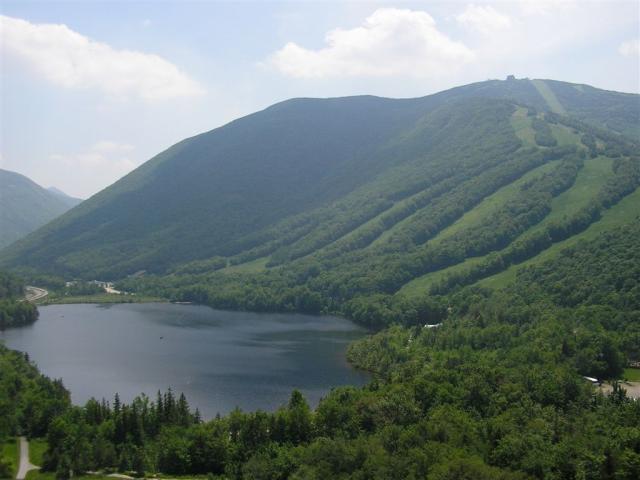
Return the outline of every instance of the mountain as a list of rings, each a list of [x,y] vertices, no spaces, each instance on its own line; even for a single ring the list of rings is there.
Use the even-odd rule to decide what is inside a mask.
[[[79,199],[72,197],[54,186],[51,186],[47,188],[48,191],[57,195],[63,198],[70,199],[73,203],[72,207],[73,206],[74,206],[82,201],[82,199]]]
[[[637,188],[640,96],[556,81],[507,78],[469,85],[421,98],[396,100],[367,96],[341,98],[289,100],[174,145],[111,186],[1,253],[1,265],[29,267],[66,276],[119,279],[141,270],[166,276],[157,287],[168,293],[230,307],[261,309],[300,309],[314,311],[363,296],[403,292],[422,291],[435,285],[427,276],[456,267],[437,280],[455,278],[458,283],[475,281],[506,269],[584,231]]]
[[[59,191],[52,191],[41,187],[26,177],[17,173],[0,169],[0,249],[23,237],[67,211],[82,200],[73,198]]]

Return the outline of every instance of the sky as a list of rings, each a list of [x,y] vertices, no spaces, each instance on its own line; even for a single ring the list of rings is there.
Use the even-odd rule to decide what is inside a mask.
[[[422,96],[463,84],[511,75],[583,83],[610,90],[640,93],[640,1],[427,1],[327,2],[109,1],[0,1],[0,168],[20,172],[45,187],[54,186],[75,197],[90,197],[179,140],[216,128],[234,119],[292,97],[329,97],[368,94],[398,98]]]

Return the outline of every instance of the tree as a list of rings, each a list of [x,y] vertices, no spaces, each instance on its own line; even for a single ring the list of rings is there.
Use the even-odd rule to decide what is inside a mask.
[[[313,426],[310,409],[301,392],[295,389],[291,395],[287,410],[287,440],[295,444],[303,443],[310,440]]]

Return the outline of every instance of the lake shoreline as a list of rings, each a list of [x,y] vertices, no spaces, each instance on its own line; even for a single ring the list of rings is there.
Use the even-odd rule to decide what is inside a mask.
[[[123,295],[104,293],[103,294],[71,296],[65,297],[58,297],[52,296],[46,297],[41,301],[35,302],[39,307],[43,306],[58,305],[89,304],[117,304],[150,303],[176,303],[171,302],[167,299],[159,297],[131,295]]]
[[[0,332],[0,337],[9,348],[27,353],[48,377],[61,379],[71,392],[73,404],[82,405],[91,398],[112,400],[116,391],[125,402],[143,393],[153,398],[158,390],[166,391],[170,386],[175,393],[184,392],[191,405],[199,408],[205,418],[212,418],[218,413],[225,414],[238,407],[245,411],[275,410],[286,403],[293,389],[302,391],[312,408],[335,387],[346,386],[359,387],[368,383],[373,376],[347,361],[347,348],[353,342],[369,334],[366,330],[353,322],[339,317],[292,314],[255,313],[217,310],[205,305],[174,304],[166,302],[156,303],[51,304],[40,307],[41,319],[26,328]]]

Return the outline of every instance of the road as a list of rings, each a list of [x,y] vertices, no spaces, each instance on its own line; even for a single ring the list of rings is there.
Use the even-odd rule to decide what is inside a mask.
[[[25,299],[30,302],[34,302],[38,300],[47,296],[49,292],[44,289],[32,286],[26,286],[25,291],[26,289]]]
[[[29,458],[29,447],[28,440],[23,436],[19,438],[20,444],[20,460],[19,465],[18,472],[16,476],[16,480],[24,480],[28,472],[35,469],[40,468],[30,463]]]

